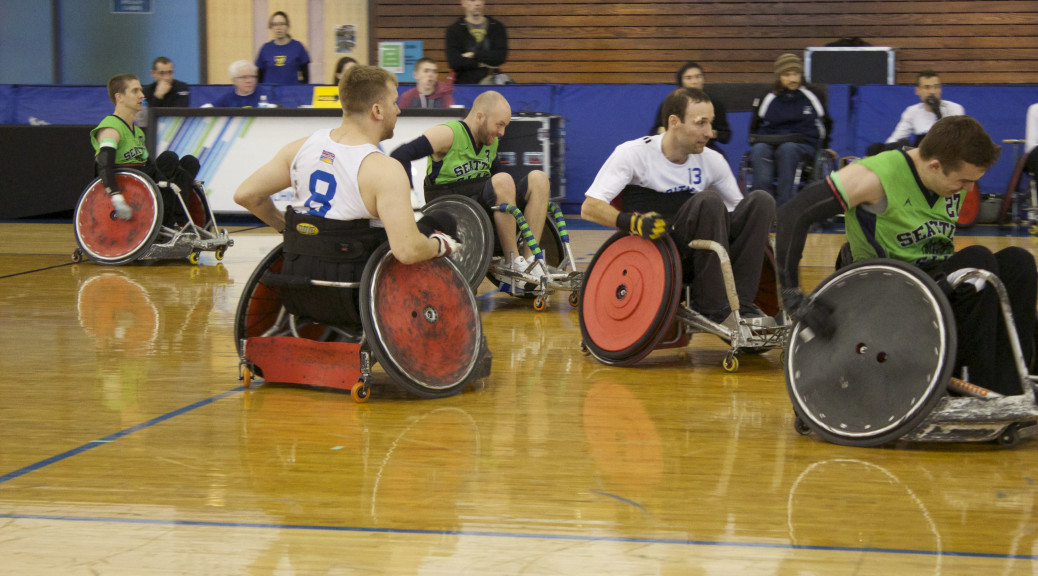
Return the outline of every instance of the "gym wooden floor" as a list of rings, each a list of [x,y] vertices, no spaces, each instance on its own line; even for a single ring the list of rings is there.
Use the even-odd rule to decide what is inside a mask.
[[[847,448],[796,435],[777,351],[743,356],[738,374],[721,368],[725,347],[718,338],[698,334],[686,349],[658,351],[634,368],[609,368],[580,353],[578,315],[559,293],[545,312],[482,285],[479,300],[494,359],[492,376],[446,400],[415,400],[396,391],[384,373],[376,373],[373,399],[356,405],[347,394],[268,384],[244,391],[240,384],[231,327],[240,292],[257,262],[280,238],[264,229],[235,230],[235,245],[219,265],[207,253],[198,267],[181,262],[113,267],[69,263],[75,240],[69,224],[0,223],[0,575],[155,574],[691,575],[1038,574],[1038,441],[1028,440],[1011,451],[987,444],[906,444],[880,449]],[[809,287],[828,274],[842,235],[811,236],[804,269]],[[571,234],[583,268],[608,231],[576,229]],[[960,243],[1037,247],[1030,237],[961,236]]]

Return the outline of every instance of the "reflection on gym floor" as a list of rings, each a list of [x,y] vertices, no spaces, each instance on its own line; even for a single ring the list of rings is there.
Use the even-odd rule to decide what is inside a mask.
[[[242,390],[232,332],[239,295],[257,263],[281,238],[263,229],[232,230],[235,246],[219,264],[207,253],[196,266],[185,261],[116,267],[68,263],[75,242],[69,226],[2,223],[0,257],[0,513],[3,574],[570,574],[726,575],[731,574],[1033,574],[1038,571],[1034,439],[1007,450],[994,444],[905,443],[881,448],[850,448],[797,434],[778,349],[744,356],[734,374],[721,368],[728,346],[711,334],[696,334],[687,346],[656,351],[631,368],[610,367],[581,352],[578,312],[561,292],[539,313],[530,300],[494,291],[489,280],[479,286],[477,302],[493,359],[493,373],[452,397],[423,401],[405,393],[376,365],[371,400],[360,405],[344,392],[269,383]],[[829,274],[841,236],[817,233],[809,239],[803,276],[809,288]],[[578,265],[584,268],[609,231],[571,229]],[[1035,252],[1031,238],[970,236],[962,242],[1023,246]]]

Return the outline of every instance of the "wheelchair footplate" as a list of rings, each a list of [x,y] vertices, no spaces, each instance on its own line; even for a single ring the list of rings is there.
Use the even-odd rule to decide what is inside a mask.
[[[345,390],[350,392],[356,386],[363,386],[370,372],[371,363],[367,352],[360,343],[346,342],[324,342],[288,336],[262,336],[247,338],[244,346],[243,373],[248,374],[245,378],[245,386],[249,387],[252,374],[261,375],[266,381]]]

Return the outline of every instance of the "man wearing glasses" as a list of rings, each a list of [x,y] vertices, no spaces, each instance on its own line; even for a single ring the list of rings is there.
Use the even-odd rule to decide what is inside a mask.
[[[168,58],[160,56],[153,61],[151,75],[156,81],[143,87],[144,94],[149,107],[189,107],[189,86],[185,83],[174,79],[174,67],[172,61]]]

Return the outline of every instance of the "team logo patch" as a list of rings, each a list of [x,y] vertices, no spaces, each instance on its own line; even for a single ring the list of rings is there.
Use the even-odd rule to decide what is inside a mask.
[[[329,164],[333,164],[335,157],[333,153],[326,151],[322,151],[321,158],[320,156],[320,161]]]
[[[279,67],[281,67],[285,65],[287,60],[287,56],[283,55],[276,55],[274,58],[275,65]]]
[[[317,227],[311,224],[307,223],[300,223],[296,225],[296,231],[303,235],[312,236],[316,235],[320,232]]]

